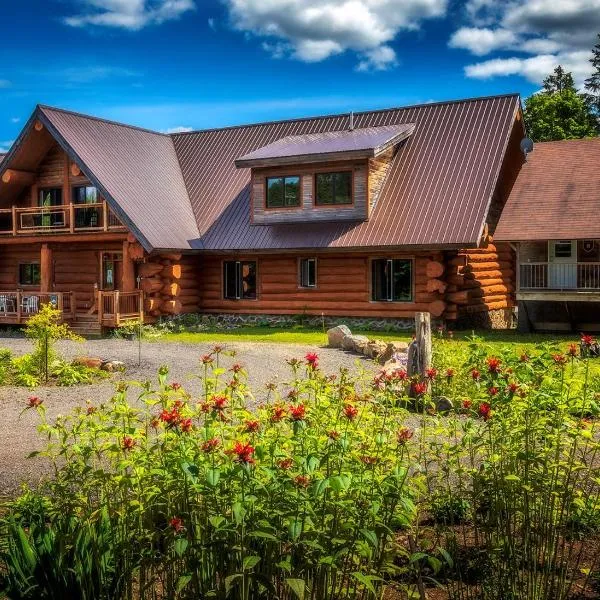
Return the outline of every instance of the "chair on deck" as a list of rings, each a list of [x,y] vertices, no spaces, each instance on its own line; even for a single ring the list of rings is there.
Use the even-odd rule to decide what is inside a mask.
[[[24,296],[22,302],[22,309],[24,313],[37,313],[39,308],[39,296]]]

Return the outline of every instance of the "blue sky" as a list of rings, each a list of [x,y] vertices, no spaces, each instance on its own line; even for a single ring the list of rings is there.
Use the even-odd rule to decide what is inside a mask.
[[[36,103],[45,103],[164,131],[179,128],[202,128],[290,117],[368,109],[516,91],[526,96],[538,89],[544,76],[559,62],[572,71],[580,83],[591,70],[587,60],[600,28],[600,0],[264,0],[29,0],[25,2],[5,2],[0,27],[3,60],[0,64],[0,151],[14,139]]]

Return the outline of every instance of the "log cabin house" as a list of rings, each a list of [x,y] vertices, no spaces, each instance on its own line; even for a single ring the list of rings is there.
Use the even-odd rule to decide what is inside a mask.
[[[411,319],[418,310],[451,322],[503,327],[510,323],[514,306],[515,253],[510,244],[493,241],[494,229],[524,159],[518,145],[525,134],[519,96],[506,95],[359,113],[290,120],[168,135],[45,106],[38,106],[6,156],[0,159],[0,324],[21,324],[45,302],[52,302],[77,329],[86,330],[117,326],[130,319],[154,320],[160,316],[187,313],[262,315],[299,314],[386,319]]]
[[[511,245],[517,256],[516,297],[518,304],[518,326],[521,331],[556,330],[600,331],[600,178],[600,138],[538,143],[522,169],[509,195],[495,233],[495,238]]]

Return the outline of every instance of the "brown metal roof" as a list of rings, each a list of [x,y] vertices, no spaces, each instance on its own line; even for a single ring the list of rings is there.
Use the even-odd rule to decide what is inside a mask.
[[[600,238],[600,138],[578,140],[568,140],[535,144],[534,149],[523,166],[512,189],[494,234],[494,239],[504,241],[522,241],[535,240]]]
[[[357,113],[354,118],[355,127],[362,128],[415,123],[415,132],[399,149],[394,158],[372,216],[368,222],[279,225],[250,225],[249,169],[235,169],[235,159],[284,137],[348,130],[348,115],[292,120],[172,135],[201,235],[199,246],[209,250],[263,250],[271,249],[449,245],[477,244],[480,238],[512,126],[520,104],[517,94],[459,101],[427,104],[413,107]]]
[[[373,157],[377,156],[389,148],[399,143],[411,135],[414,129],[414,124],[395,125],[336,131],[330,131],[300,135],[287,136],[236,159],[235,163],[238,168],[280,164],[292,164],[305,161],[331,160],[336,158],[347,159],[349,154],[351,159]]]
[[[171,137],[150,131],[48,107],[39,107],[40,118],[77,163],[85,174],[100,188],[118,214],[130,227],[147,249],[164,248],[190,249],[191,240],[197,240],[199,233],[189,200]]]

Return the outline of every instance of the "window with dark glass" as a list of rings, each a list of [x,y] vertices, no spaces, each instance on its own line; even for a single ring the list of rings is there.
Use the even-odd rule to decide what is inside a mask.
[[[376,259],[372,261],[372,300],[377,301],[400,302],[410,302],[412,299],[412,261],[405,259]]]
[[[320,173],[316,174],[316,182],[315,205],[343,205],[352,203],[352,173],[348,171],[344,172],[328,173]]]
[[[300,287],[305,287],[307,288],[316,287],[316,258],[304,258],[300,260],[299,267]]]
[[[19,266],[19,284],[24,286],[27,285],[29,286],[40,285],[40,263],[21,263]]]
[[[300,206],[300,176],[289,176],[287,177],[270,177],[266,179],[266,185],[267,191],[266,204],[267,208],[275,208]]]
[[[39,214],[35,215],[35,221],[34,225],[37,227],[60,227],[65,225],[65,211],[50,208],[62,205],[62,188],[44,188],[39,190],[38,202],[38,206],[43,209],[47,209],[46,211],[42,210]]]
[[[224,261],[223,266],[224,298],[229,299],[256,299],[257,295],[257,263],[254,261]]]
[[[74,211],[75,221],[75,227],[81,228],[84,227],[97,227],[101,226],[101,211],[99,207],[84,208],[77,206]],[[93,186],[75,186],[72,191],[72,200],[75,205],[95,204],[99,202],[98,189]]]

